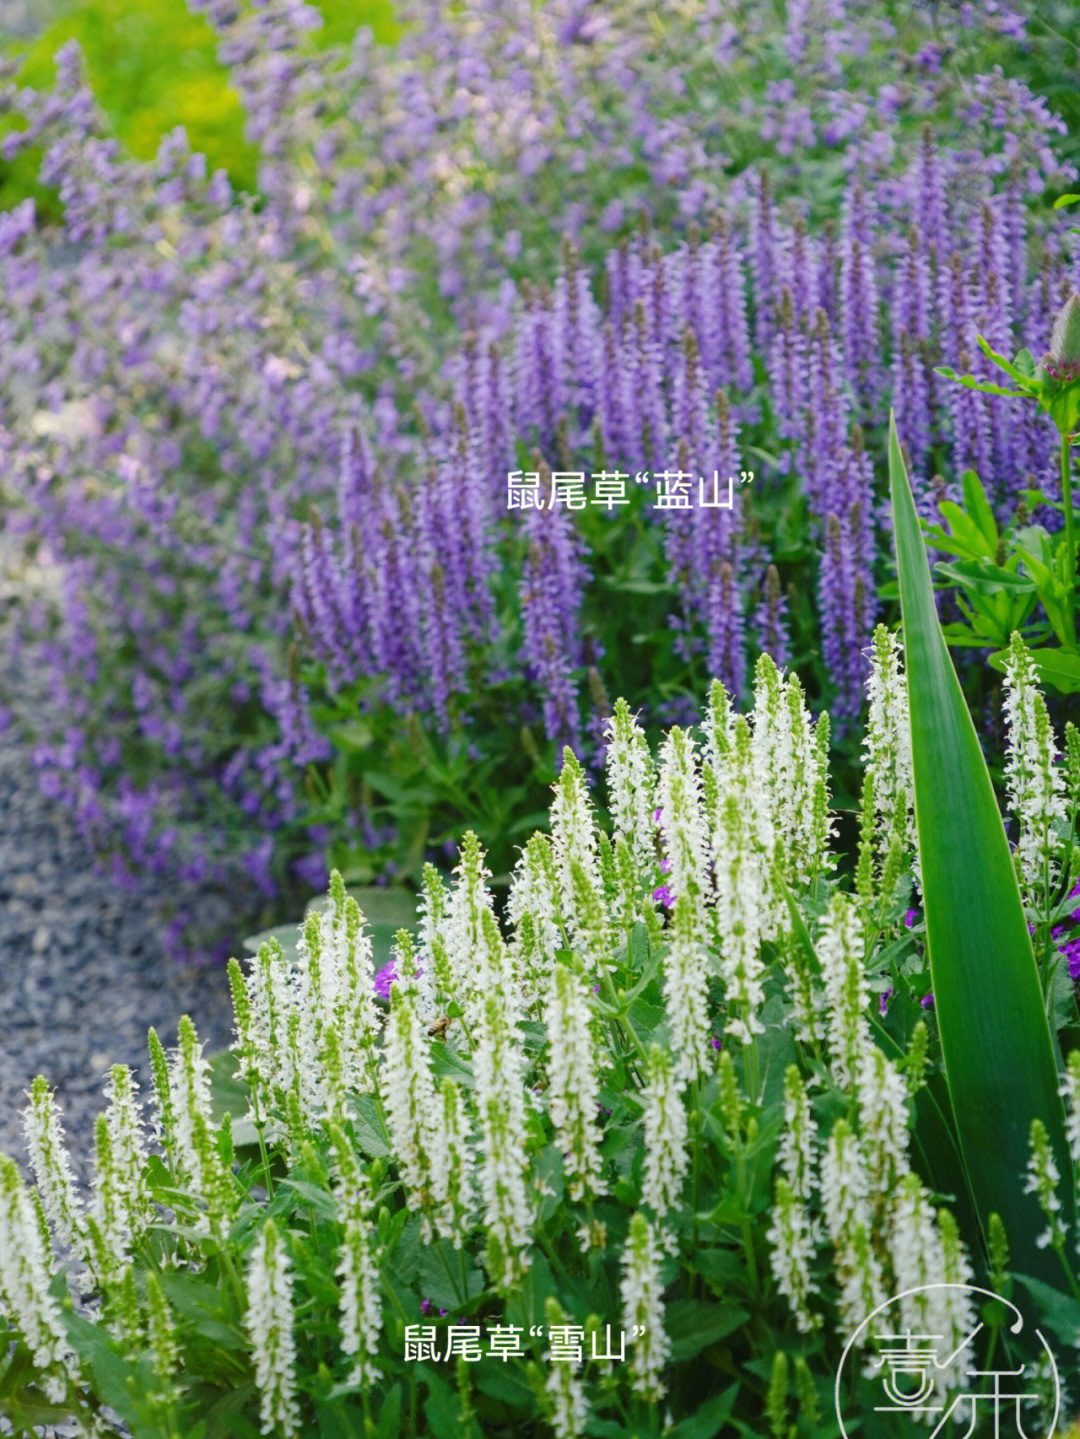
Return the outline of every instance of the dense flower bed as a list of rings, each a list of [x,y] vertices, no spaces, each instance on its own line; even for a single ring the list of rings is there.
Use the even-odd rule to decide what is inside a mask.
[[[28,642],[53,675],[58,702],[39,732],[36,763],[121,876],[147,864],[202,883],[243,873],[267,897],[289,872],[324,879],[322,845],[360,834],[339,857],[355,872],[417,866],[470,810],[505,870],[516,802],[535,806],[560,742],[598,740],[607,690],[650,705],[649,723],[674,719],[709,671],[739,691],[759,651],[795,663],[815,704],[831,703],[840,728],[854,716],[883,572],[879,504],[867,458],[880,453],[884,394],[892,390],[917,470],[926,477],[976,464],[1000,513],[1029,475],[1056,493],[1045,419],[935,380],[934,362],[981,363],[974,336],[1040,349],[1076,260],[1065,222],[1037,202],[1045,187],[1067,179],[1047,105],[991,62],[1025,52],[1021,20],[990,6],[978,26],[931,12],[823,11],[811,41],[800,6],[778,24],[758,10],[673,12],[657,35],[646,6],[609,18],[570,6],[445,12],[403,9],[404,36],[377,61],[365,31],[349,55],[313,47],[314,12],[286,4],[206,6],[262,154],[257,201],[239,199],[173,136],[152,165],[134,164],[108,136],[68,48],[50,96],[8,88],[6,102],[30,127],[4,141],[8,152],[38,142],[65,211],[61,231],[37,230],[30,206],[3,217],[3,445],[7,522],[59,565],[63,602],[35,614]],[[625,512],[506,513],[507,471],[754,471],[732,513],[650,512],[642,486]],[[910,62],[879,94],[898,47]],[[946,57],[970,78],[944,83]],[[569,231],[560,269],[551,235]],[[314,501],[327,522],[304,531]],[[653,228],[630,233],[643,209]]]
[[[810,721],[798,681],[758,661],[752,713],[740,716],[717,681],[700,727],[670,730],[655,758],[624,701],[606,726],[609,831],[598,826],[586,774],[568,749],[545,833],[532,835],[513,874],[505,926],[497,920],[483,849],[467,834],[451,884],[427,869],[415,933],[398,934],[389,1004],[377,1002],[365,920],[335,873],[327,908],[306,920],[294,960],[266,943],[247,976],[231,962],[239,1084],[223,1117],[212,1100],[210,1069],[187,1019],[171,1056],[151,1031],[154,1090],[148,1126],[126,1068],[114,1068],[97,1134],[97,1191],[86,1205],[73,1188],[51,1092],[39,1078],[25,1120],[38,1200],[0,1159],[0,1288],[22,1375],[7,1397],[15,1419],[78,1414],[88,1433],[111,1434],[110,1413],[139,1435],[187,1435],[200,1415],[213,1437],[242,1416],[265,1432],[484,1433],[715,1435],[735,1415],[745,1433],[820,1435],[835,1432],[835,1375],[845,1341],[888,1295],[908,1294],[902,1322],[934,1332],[951,1355],[971,1333],[974,1267],[954,1212],[933,1196],[949,1171],[927,1169],[941,1063],[921,924],[904,913],[918,895],[907,691],[894,637],[875,636],[858,886],[838,883],[829,798],[828,720]],[[1018,857],[1033,911],[1071,865],[1080,776],[1039,788],[1055,742],[1020,650],[1009,683],[1010,794],[1021,836]],[[1059,1180],[1045,1137],[1032,1148],[1031,1182],[1062,1260],[1069,1235],[1055,1196]],[[845,1377],[848,1414],[873,1403],[872,1367]],[[1063,1083],[1076,1162],[1080,1067],[1073,1053]],[[78,1260],[74,1280],[51,1280],[48,1232]],[[995,1287],[1009,1285],[1000,1220],[990,1259]],[[937,1371],[939,1398],[966,1371]]]

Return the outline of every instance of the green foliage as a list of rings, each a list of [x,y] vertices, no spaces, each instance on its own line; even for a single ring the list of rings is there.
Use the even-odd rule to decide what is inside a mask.
[[[1071,1174],[1054,1048],[1013,862],[986,765],[940,629],[916,513],[893,420],[890,426],[890,475],[909,691],[916,814],[931,972],[947,1082],[967,1175],[982,1224],[993,1211],[1003,1217],[1016,1268],[1045,1280],[1061,1278],[1059,1262],[1036,1243],[1043,1219],[1033,1198],[1021,1193],[1016,1177],[1025,1171],[1032,1118],[1039,1116],[1047,1128],[1061,1174]],[[1070,1182],[1061,1198],[1071,1221],[1074,1204]]]
[[[998,646],[989,661],[1002,669],[1003,652],[1014,629],[1022,632],[1026,641],[1037,646],[1033,656],[1042,680],[1065,694],[1080,691],[1080,650],[1077,638],[1077,544],[1072,493],[1071,453],[1080,425],[1080,296],[1073,294],[1062,309],[1049,342],[1049,353],[1037,364],[1030,352],[1022,349],[1011,363],[979,336],[979,348],[1014,382],[1011,389],[942,367],[938,373],[968,388],[995,395],[1032,400],[1051,416],[1059,433],[1060,501],[1050,501],[1037,490],[1023,491],[1023,509],[1001,534],[979,478],[971,470],[964,474],[964,509],[945,500],[938,507],[950,524],[950,531],[928,526],[927,535],[940,549],[959,557],[957,562],[937,565],[938,572],[955,590],[967,624],[951,625],[945,636],[954,644]],[[1064,516],[1063,530],[1052,536],[1043,526],[1027,524],[1027,508],[1042,504]],[[1065,195],[1059,203],[1072,203],[1075,197]]]
[[[192,149],[207,156],[209,170],[224,168],[237,189],[256,192],[257,151],[244,137],[244,111],[216,54],[216,37],[206,18],[189,11],[183,0],[89,0],[68,8],[24,50],[19,78],[22,83],[47,90],[51,84],[54,55],[65,42],[78,41],[85,57],[89,81],[120,142],[139,158],[152,158],[162,137],[179,125],[186,129]],[[351,4],[344,0],[312,0],[326,22],[311,43],[324,47],[347,44],[361,25],[370,25],[378,41],[391,44],[397,33],[389,0],[367,0]],[[39,157],[29,153],[8,164],[0,159],[0,208],[9,208],[31,193],[49,210],[56,204],[34,181]]]

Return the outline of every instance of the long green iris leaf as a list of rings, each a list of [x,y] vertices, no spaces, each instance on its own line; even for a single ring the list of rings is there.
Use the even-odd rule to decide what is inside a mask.
[[[894,423],[890,418],[889,467],[909,695],[916,814],[930,965],[947,1082],[972,1196],[983,1229],[994,1210],[1004,1220],[1015,1271],[1061,1285],[1061,1266],[1053,1252],[1036,1244],[1047,1224],[1034,1196],[1024,1193],[1032,1119],[1039,1118],[1046,1127],[1062,1179],[1059,1191],[1066,1219],[1073,1218],[1074,1200],[1055,1052],[1010,850],[987,767],[937,617],[926,553]]]

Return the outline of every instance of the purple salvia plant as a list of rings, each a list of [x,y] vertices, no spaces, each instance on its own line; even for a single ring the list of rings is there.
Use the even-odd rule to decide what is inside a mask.
[[[933,312],[930,265],[920,227],[912,225],[900,264],[891,311],[893,350],[891,394],[899,432],[904,435],[915,470],[921,469],[929,448],[932,424],[932,372],[928,362],[930,351],[930,317]]]
[[[989,422],[985,394],[959,386],[949,386],[948,400],[953,422],[953,464],[957,476],[971,466],[981,475],[989,474]],[[962,256],[954,251],[949,257],[949,302],[942,333],[943,348],[948,344],[955,346],[960,369],[969,373],[976,350],[976,334],[972,311],[972,299]]]
[[[785,287],[781,295],[769,356],[770,391],[779,436],[797,441],[802,437],[807,396],[807,371],[806,338],[797,323],[790,289]]]
[[[730,694],[739,696],[743,691],[747,669],[742,603],[732,564],[725,560],[720,563],[710,577],[705,598],[708,637],[707,662],[710,673],[720,679]]]
[[[835,687],[836,697],[829,711],[839,723],[854,720],[861,706],[865,663],[864,653],[868,645],[872,627],[868,622],[869,594],[866,575],[859,561],[858,533],[854,533],[850,511],[847,516],[827,515],[825,522],[825,539],[819,583],[819,598],[822,621],[822,652]]]
[[[881,356],[878,319],[878,296],[874,263],[875,231],[868,194],[857,182],[849,186],[844,204],[840,249],[839,301],[841,335],[846,365],[861,405],[867,413],[873,413],[879,399],[881,387]]]
[[[848,425],[848,401],[841,389],[841,364],[839,350],[831,333],[825,311],[818,309],[807,345],[807,398],[798,457],[798,462],[811,508],[820,516],[834,507],[833,495],[834,479]]]
[[[703,352],[711,386],[747,391],[753,382],[746,304],[744,264],[730,221],[718,214],[712,223],[708,262],[704,267],[706,275],[711,276],[705,326],[707,334],[715,334],[715,344],[710,340],[704,341]]]
[[[758,188],[751,207],[750,249],[754,296],[754,339],[759,351],[769,352],[773,341],[777,306],[779,299],[778,281],[779,259],[772,192],[766,172],[762,171],[758,179]]]
[[[579,617],[584,569],[565,511],[530,510],[527,523],[528,551],[523,573],[520,595],[523,624],[522,658],[542,693],[544,724],[547,735],[559,742],[572,745],[580,740],[579,719],[572,672],[582,664]]]
[[[787,600],[782,591],[779,574],[775,565],[769,565],[766,572],[761,601],[753,617],[753,633],[755,642],[760,652],[770,655],[779,670],[789,665],[791,650],[787,622]]]

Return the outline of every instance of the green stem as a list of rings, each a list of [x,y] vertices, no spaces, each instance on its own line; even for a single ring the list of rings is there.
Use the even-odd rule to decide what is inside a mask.
[[[631,1022],[625,1017],[625,1026],[619,1024],[618,1020],[613,1018],[609,1021],[617,1051],[624,1048],[628,1036],[641,1061],[644,1070],[637,1076],[642,1087],[644,1086],[644,1072],[647,1072],[648,1056]],[[601,989],[604,997],[611,1009],[617,1012],[621,1009],[614,987],[610,971],[605,968],[600,974]]]
[[[1072,498],[1071,477],[1070,436],[1062,435],[1060,452],[1061,484],[1065,524],[1065,608],[1067,631],[1071,648],[1074,652],[1077,647],[1075,623],[1076,579],[1076,546]]]
[[[759,1074],[758,1045],[755,1037],[745,1051],[746,1064],[745,1068],[747,1088],[747,1098],[752,1106],[756,1106],[758,1102]],[[744,1012],[744,1023],[748,1023],[750,1013],[748,1005]]]
[[[751,1293],[756,1296],[760,1290],[753,1241],[753,1230],[750,1218],[744,1218],[740,1224],[740,1231],[744,1253],[746,1257]],[[745,1154],[740,1141],[736,1168],[739,1202],[744,1213],[747,1205],[747,1179]]]
[[[273,1202],[274,1194],[274,1188],[269,1158],[265,1143],[264,1133],[266,1120],[262,1114],[259,1099],[259,1091],[257,1078],[253,1086],[253,1117],[269,1201]]]
[[[568,1291],[572,1290],[572,1284],[568,1273],[546,1234],[541,1229],[536,1233],[545,1254],[549,1260],[553,1268],[558,1274],[566,1286]]]

